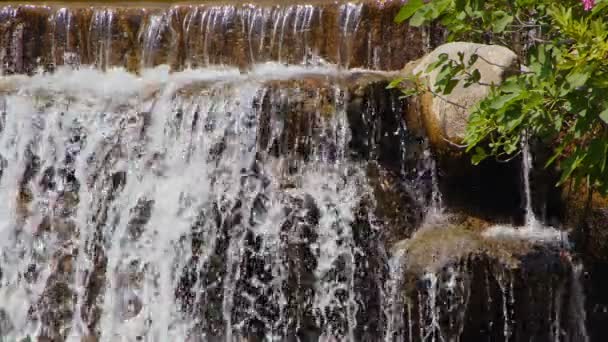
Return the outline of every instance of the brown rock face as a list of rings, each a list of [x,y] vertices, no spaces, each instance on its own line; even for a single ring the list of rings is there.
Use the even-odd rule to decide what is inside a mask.
[[[410,236],[423,218],[430,187],[421,130],[406,125],[410,103],[385,87],[394,74],[383,72],[326,72],[324,67],[319,73],[281,74],[274,78],[234,74],[235,79],[197,80],[166,89],[166,83],[144,83],[132,95],[138,99],[131,103],[129,96],[118,98],[108,111],[126,121],[117,125],[115,134],[144,142],[160,117],[185,136],[199,129],[215,139],[196,144],[206,163],[217,166],[233,153],[235,137],[220,119],[237,114],[252,129],[247,141],[256,159],[238,172],[259,183],[266,193],[251,193],[251,207],[244,199],[206,204],[198,211],[184,243],[192,252],[176,270],[176,285],[167,291],[185,318],[193,322],[191,338],[205,334],[209,340],[226,335],[224,300],[235,300],[229,314],[243,323],[234,334],[261,341],[269,326],[281,328],[283,340],[295,340],[299,333],[317,337],[323,333],[345,335],[350,326],[358,340],[374,340],[383,333],[383,283],[387,276],[385,246]],[[40,214],[40,223],[34,227],[39,241],[53,241],[50,247],[61,244],[54,253],[27,266],[27,278],[40,283],[40,296],[28,304],[28,321],[45,327],[34,339],[63,342],[71,334],[81,334],[83,341],[96,341],[107,334],[105,319],[110,315],[126,325],[143,318],[151,304],[141,291],[149,286],[150,263],[137,257],[118,267],[107,242],[113,233],[114,207],[136,179],[113,166],[128,153],[122,143],[95,142],[94,133],[69,126],[65,140],[77,147],[89,146],[101,164],[82,178],[76,169],[85,154],[77,150],[55,164],[46,163],[36,148],[28,151],[18,186],[19,224],[32,219],[41,209],[37,205],[43,198],[54,197],[53,207]],[[338,243],[350,244],[359,252],[350,258],[339,257],[334,271],[319,276],[316,271],[319,264],[316,244],[323,243],[327,207],[325,189],[301,192],[307,186],[309,169],[339,163],[349,166],[346,174],[339,174],[340,184],[353,184],[352,234]],[[161,201],[138,195],[132,208],[126,209],[120,240],[127,244],[147,243]],[[344,292],[340,292],[338,304],[320,315],[313,301],[319,282],[343,282],[352,268],[353,297],[361,298],[354,316],[359,324],[349,323],[342,304]],[[283,218],[275,224],[280,245],[285,247],[279,262],[286,267],[279,286],[273,287],[278,278],[269,267],[276,254],[266,246],[263,237],[251,230],[240,239],[232,234],[243,224],[257,224],[257,218],[272,215],[274,206]],[[56,84],[31,91],[48,114],[67,97],[76,104],[97,100],[100,94],[86,96]],[[165,177],[172,166],[164,153],[150,151],[140,158],[154,176]],[[29,76],[6,76],[6,99],[16,96],[16,87],[26,91]],[[4,315],[0,304],[0,335],[15,334],[23,330],[15,318]],[[226,249],[242,243],[244,252],[234,267],[229,265]],[[91,207],[90,225],[76,219],[85,205]],[[72,70],[60,70],[40,78],[61,78]],[[210,175],[218,185],[225,170],[216,169]],[[96,188],[94,197],[79,196],[85,187]],[[138,112],[139,101],[158,102]],[[111,73],[92,71],[101,82]],[[8,107],[8,121],[19,115]],[[146,76],[122,75],[129,78],[146,80]],[[275,299],[284,292],[285,303]],[[380,317],[369,324],[367,317]],[[220,106],[208,105],[214,98]],[[52,275],[42,279],[47,268]],[[231,280],[236,269],[240,278]],[[73,320],[83,323],[74,329]],[[180,80],[179,72],[169,76]],[[106,307],[112,297],[112,310]],[[78,110],[77,117],[88,115]],[[88,69],[73,72],[87,74]],[[280,209],[274,199],[281,200]]]
[[[565,187],[563,195],[564,209],[564,221],[567,226],[574,229],[577,242],[579,247],[587,258],[593,262],[608,263],[608,233],[606,229],[608,222],[608,199],[595,192],[590,194],[585,186],[575,186],[572,182]]]
[[[584,300],[578,292],[580,270],[576,264],[561,256],[560,251],[549,246],[534,245],[527,241],[509,240],[496,240],[485,238],[467,227],[448,225],[419,230],[411,239],[396,244],[395,249],[401,256],[399,260],[402,278],[394,284],[393,306],[389,334],[395,340],[416,341],[439,340],[484,341],[526,341],[530,339],[541,341],[557,340],[584,341],[586,334],[580,313]]]
[[[392,0],[379,3],[373,2],[354,3],[334,2],[298,3],[278,5],[263,2],[256,4],[227,3],[223,4],[187,4],[168,6],[148,5],[144,8],[134,5],[70,4],[66,7],[59,4],[49,6],[8,4],[0,8],[0,51],[2,74],[31,73],[40,68],[47,70],[63,65],[94,65],[101,68],[124,67],[132,71],[167,63],[173,70],[212,65],[232,65],[246,68],[253,64],[274,61],[286,64],[315,64],[327,62],[347,67],[358,67],[380,69],[399,69],[410,60],[421,57],[427,48],[429,33],[403,25],[390,25],[402,2]]]

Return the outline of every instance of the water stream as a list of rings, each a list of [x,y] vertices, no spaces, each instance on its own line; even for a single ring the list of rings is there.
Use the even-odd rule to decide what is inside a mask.
[[[547,226],[535,216],[530,175],[533,166],[529,143],[522,144],[522,178],[526,220],[523,227],[496,225],[483,231],[457,228],[440,186],[445,176],[420,124],[417,104],[385,88],[394,72],[430,49],[434,27],[422,30],[390,24],[402,1],[389,1],[234,4],[155,6],[21,6],[13,4],[0,6],[0,204],[0,273],[0,342],[9,341],[189,341],[408,341],[412,342],[493,341],[588,341],[582,266],[563,252],[571,247],[564,232]]]
[[[279,340],[299,334],[311,334],[324,341],[339,338],[354,340],[368,324],[361,321],[364,314],[382,307],[382,280],[387,275],[364,264],[384,254],[381,242],[361,241],[361,233],[369,237],[380,234],[368,207],[372,190],[366,175],[367,161],[354,158],[348,148],[352,133],[346,111],[351,95],[340,79],[351,76],[335,66],[312,68],[290,67],[263,64],[244,75],[237,68],[201,69],[170,74],[166,68],[147,69],[140,78],[123,70],[61,69],[52,74],[6,78],[4,82],[17,90],[2,96],[3,111],[0,139],[2,162],[0,196],[8,205],[2,208],[0,271],[0,308],[7,318],[5,337],[19,339],[29,335],[74,341],[96,334],[100,341],[137,340],[159,341],[220,338],[231,341],[243,337]]]
[[[524,227],[515,227],[502,225],[498,225],[487,230],[484,234],[490,237],[512,237],[552,244],[557,244],[567,248],[571,247],[568,237],[568,233],[550,226],[545,225],[542,221],[537,218],[533,208],[533,201],[530,177],[532,170],[533,157],[530,149],[530,145],[526,138],[523,138],[521,146],[521,158],[523,186],[522,192],[523,192],[525,201],[524,216]]]

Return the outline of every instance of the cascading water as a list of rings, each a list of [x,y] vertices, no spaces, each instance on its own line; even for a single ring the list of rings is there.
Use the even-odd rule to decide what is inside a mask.
[[[262,65],[245,74],[231,68],[198,70],[169,74],[166,68],[146,70],[140,78],[119,70],[100,71],[61,69],[51,75],[6,79],[17,90],[3,95],[1,196],[8,205],[3,208],[0,307],[8,319],[1,335],[11,338],[37,336],[57,340],[73,340],[96,335],[102,341],[141,339],[155,341],[222,338],[229,341],[242,337],[278,340],[305,334],[328,340],[339,338],[355,341],[371,325],[361,317],[382,307],[384,271],[363,265],[383,254],[382,243],[362,240],[380,234],[379,227],[373,228],[372,189],[366,177],[367,162],[350,156],[351,129],[348,116],[349,92],[339,79],[352,76],[333,67],[307,68]],[[381,319],[375,329],[384,330]]]
[[[529,175],[532,165],[526,142],[522,166],[527,218],[525,227],[492,226],[482,234],[450,227],[450,208],[440,192],[441,173],[419,121],[417,105],[385,88],[394,73],[379,70],[397,70],[429,49],[434,28],[420,30],[391,24],[401,0],[288,4],[216,4],[164,6],[2,6],[0,14],[0,134],[0,226],[0,340],[17,341],[417,341],[588,341],[581,265],[558,257],[554,248],[563,234],[542,225],[533,212]]]
[[[22,73],[34,73],[40,68],[51,70],[60,65],[91,64],[103,69],[120,66],[132,71],[163,64],[170,65],[173,71],[222,64],[248,69],[257,64],[272,61],[288,64],[303,64],[314,65],[327,62],[342,66],[392,70],[400,69],[409,61],[420,57],[426,51],[430,33],[403,25],[388,25],[401,6],[402,0],[343,2],[313,0],[309,3],[279,4],[263,1],[259,4],[219,2],[168,6],[152,1],[142,8],[134,4],[89,7],[80,3],[65,7],[51,3],[47,6],[33,6],[10,3],[0,6],[0,67],[3,74]]]
[[[525,226],[532,229],[537,228],[541,225],[534,212],[532,205],[532,198],[530,180],[530,174],[532,170],[532,156],[530,152],[530,145],[525,137],[522,143],[522,176],[524,185],[525,201],[526,205],[525,210]]]
[[[567,233],[552,227],[544,225],[537,217],[533,209],[531,184],[530,177],[532,170],[533,157],[530,151],[530,145],[527,137],[523,137],[521,145],[521,166],[523,183],[523,187],[522,191],[525,198],[524,227],[514,227],[501,225],[490,228],[485,234],[488,236],[498,237],[502,236],[519,238],[533,240],[545,243],[561,245],[566,248],[570,248],[570,244]]]
[[[538,241],[542,243],[556,245],[563,250],[561,255],[567,262],[570,274],[570,284],[571,288],[570,295],[570,317],[572,330],[566,340],[588,342],[589,338],[586,329],[585,296],[582,290],[581,277],[583,266],[579,261],[574,261],[567,250],[572,247],[568,239],[568,233],[543,224],[536,216],[533,209],[530,175],[532,171],[533,159],[528,139],[525,135],[522,140],[522,175],[525,198],[525,225],[520,227],[495,226],[484,232],[485,236],[515,238]],[[559,330],[561,303],[564,290],[560,288],[558,293],[555,297],[557,301],[556,308],[555,331],[552,336],[555,341],[561,341],[563,332]],[[503,294],[512,292],[506,292],[502,289]],[[505,324],[505,338],[507,329]]]

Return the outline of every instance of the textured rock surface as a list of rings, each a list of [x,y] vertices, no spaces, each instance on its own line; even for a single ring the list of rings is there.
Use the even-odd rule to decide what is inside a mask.
[[[480,83],[464,88],[464,82],[460,82],[449,95],[445,95],[426,93],[421,98],[423,114],[431,142],[439,146],[445,145],[447,140],[454,142],[458,142],[463,138],[469,114],[469,109],[489,93],[489,84],[500,84],[505,77],[518,68],[518,58],[515,53],[504,47],[493,45],[487,45],[463,42],[454,42],[442,45],[421,59],[413,70],[413,74],[420,74],[433,89],[440,67],[426,74],[426,70],[429,65],[437,60],[439,55],[446,54],[453,60],[458,61],[458,53],[463,51],[465,63],[469,61],[471,55],[477,54],[480,58],[470,67],[470,71],[478,69],[481,75]]]
[[[564,187],[563,196],[564,210],[563,212],[565,224],[574,231],[578,247],[585,256],[594,262],[608,263],[608,199],[601,196],[597,193],[590,194],[584,186],[576,186],[571,182]]]
[[[560,256],[559,250],[519,240],[496,240],[481,236],[479,230],[484,224],[466,227],[447,224],[418,231],[413,238],[396,244],[395,249],[403,275],[400,284],[394,284],[399,290],[393,300],[393,308],[398,315],[393,317],[391,336],[398,340],[421,341],[434,340],[489,341],[546,341],[553,340],[584,341],[585,331],[577,323],[583,303],[573,294],[577,291],[574,266],[569,260]]]
[[[254,71],[246,75],[233,68],[231,74],[188,81],[191,71],[139,77],[122,71],[62,70],[33,77],[18,75],[2,77],[7,127],[14,127],[10,120],[30,120],[12,109],[22,96],[46,111],[42,117],[98,118],[104,116],[121,119],[115,134],[122,136],[99,157],[98,163],[90,159],[91,178],[80,178],[72,165],[78,158],[70,155],[51,166],[36,152],[24,152],[22,176],[16,189],[19,224],[30,223],[38,238],[54,237],[58,252],[24,266],[29,282],[39,281],[40,294],[29,303],[13,306],[1,301],[0,308],[10,307],[9,318],[0,317],[1,333],[8,336],[23,332],[23,323],[14,319],[16,311],[25,311],[29,320],[44,327],[34,337],[41,340],[64,341],[71,330],[73,316],[81,319],[91,339],[112,330],[106,327],[109,318],[128,326],[156,308],[139,290],[154,285],[149,267],[137,256],[119,268],[111,266],[115,255],[103,241],[112,235],[112,209],[134,178],[112,166],[122,155],[125,140],[161,136],[152,127],[191,141],[198,130],[207,141],[181,145],[168,141],[168,146],[179,149],[169,153],[132,151],[127,155],[139,160],[150,175],[164,180],[176,162],[167,160],[169,155],[180,159],[189,148],[199,151],[215,185],[228,184],[238,189],[234,201],[212,201],[195,212],[179,250],[191,250],[175,269],[174,283],[163,289],[171,307],[193,323],[189,331],[192,336],[223,337],[227,328],[226,316],[240,322],[234,331],[257,342],[273,329],[280,329],[281,340],[296,340],[295,335],[309,334],[314,342],[322,334],[338,336],[354,335],[356,340],[373,340],[384,332],[383,287],[387,274],[385,245],[409,237],[423,219],[431,181],[423,132],[409,129],[405,123],[409,104],[398,92],[385,90],[391,75],[379,72],[337,72],[336,67],[299,73],[300,68],[275,66],[278,71],[262,77]],[[159,201],[137,194],[125,214],[120,239],[126,243],[145,243],[158,216]],[[91,91],[84,79],[90,75],[102,85],[109,78],[120,74],[119,83],[134,82],[138,85],[125,94],[107,97]],[[100,191],[89,226],[75,220],[87,199],[79,193],[89,184]],[[93,144],[94,126],[89,130],[74,129],[56,130],[67,137],[53,141]],[[53,216],[47,211],[38,213],[39,194],[56,191],[58,184],[64,185],[54,198]],[[245,146],[222,123],[235,116],[243,120],[234,125],[247,131]],[[235,150],[252,154],[252,162],[239,167],[236,159],[217,168]],[[348,166],[340,174],[313,171],[336,165]],[[90,234],[86,251],[72,248],[80,242],[79,234]],[[222,184],[221,177],[233,166],[238,177]],[[89,117],[88,106],[96,101],[105,105]],[[115,245],[115,252],[130,253],[137,249]],[[262,192],[242,184],[257,181]],[[347,196],[334,203],[328,202],[339,192]],[[230,311],[225,308],[226,297],[235,302]],[[48,279],[41,279],[41,269],[53,273]],[[300,192],[308,183],[316,184],[312,191]],[[238,238],[233,234],[244,225],[248,228]],[[320,294],[330,296],[331,302],[316,300]],[[237,258],[225,252],[236,245]],[[109,293],[117,295],[108,310]],[[156,79],[174,79],[170,86]],[[337,216],[344,210],[348,207],[348,217]],[[337,178],[334,188],[324,184]],[[194,188],[193,192],[205,196],[207,192]],[[273,265],[281,266],[279,278]],[[83,254],[91,259],[82,265]],[[111,281],[117,292],[107,289]],[[39,215],[40,222],[32,220],[33,215]],[[220,190],[223,197],[231,191]],[[41,125],[50,131],[54,126]]]
[[[87,91],[103,87],[110,77],[120,89],[133,78],[147,80],[122,71],[62,70],[30,79],[22,75],[0,77],[3,153],[0,171],[20,180],[0,194],[15,206],[15,229],[0,258],[0,320],[0,337],[23,332],[26,319],[40,341],[63,341],[80,324],[81,341],[92,342],[124,333],[132,340],[153,339],[162,328],[189,331],[175,340],[199,341],[231,336],[256,341],[272,336],[275,340],[448,341],[584,341],[576,267],[562,249],[515,240],[493,240],[480,234],[493,221],[522,216],[520,163],[485,164],[475,169],[467,162],[433,158],[419,116],[419,102],[433,110],[435,98],[401,100],[398,92],[385,90],[390,73],[344,72],[347,68],[399,69],[424,53],[434,33],[390,24],[401,1],[332,2],[316,0],[306,3],[262,0],[253,5],[210,2],[182,5],[91,6],[87,4],[38,6],[6,5],[0,10],[0,56],[3,74],[23,74],[64,65],[92,65],[104,70],[117,65],[135,72],[164,63],[174,71],[190,67],[198,69],[157,78],[188,76],[170,87],[157,79],[134,86],[137,91]],[[590,267],[588,309],[593,336],[601,338],[606,306],[602,262]],[[480,217],[462,217],[419,230],[440,188],[446,208]],[[467,118],[440,129],[425,116],[432,139],[457,136]],[[28,290],[35,283],[37,294],[16,296],[6,290],[11,286]],[[300,65],[288,68],[277,64],[261,69],[251,66],[269,61]],[[214,78],[215,65],[237,66]],[[595,216],[599,234],[605,216]],[[42,256],[38,242],[53,250]],[[331,63],[340,67],[310,68]],[[172,310],[174,317],[160,317]]]
[[[285,2],[281,3],[262,1],[252,5],[231,1],[176,5],[136,4],[127,5],[94,3],[35,5],[21,5],[14,3],[0,6],[0,68],[4,74],[15,73],[31,73],[40,68],[50,70],[61,65],[93,65],[103,68],[118,66],[134,71],[160,64],[169,64],[173,70],[212,65],[235,65],[245,69],[253,64],[274,61],[289,64],[317,64],[327,62],[349,67],[359,67],[379,69],[400,69],[406,62],[420,57],[425,53],[431,39],[432,33],[402,25],[389,25],[401,5],[401,1],[393,0],[380,2],[366,1],[360,3],[334,2]]]

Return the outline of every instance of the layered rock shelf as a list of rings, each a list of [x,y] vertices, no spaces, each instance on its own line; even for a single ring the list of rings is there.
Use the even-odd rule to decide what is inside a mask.
[[[108,3],[73,3],[23,4],[9,3],[0,7],[0,57],[2,74],[32,73],[38,70],[49,70],[62,65],[94,65],[100,68],[123,67],[131,71],[167,63],[174,70],[215,65],[233,65],[247,70],[252,64],[275,61],[285,64],[316,64],[331,63],[351,68],[400,69],[409,61],[422,56],[439,33],[429,29],[421,30],[402,25],[390,25],[402,2],[397,0],[380,2],[324,2],[318,1],[284,4],[261,2],[257,4],[226,2],[168,4],[154,3],[145,5]]]

